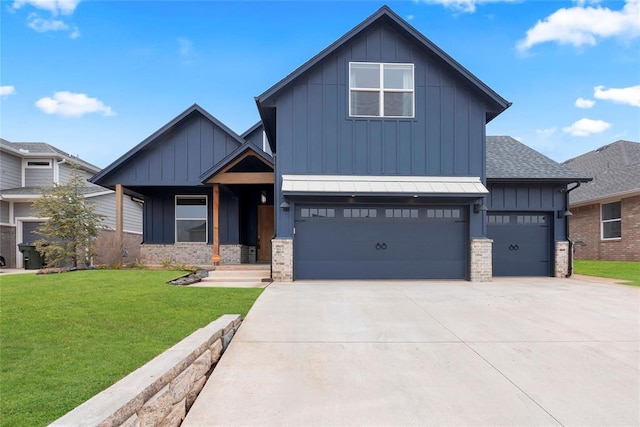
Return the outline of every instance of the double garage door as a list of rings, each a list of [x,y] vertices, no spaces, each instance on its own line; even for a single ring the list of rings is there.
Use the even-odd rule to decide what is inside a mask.
[[[331,206],[297,205],[295,212],[294,260],[294,274],[296,279],[459,279],[467,277],[468,254],[468,211],[466,207],[454,206],[422,206],[418,207],[345,205]]]

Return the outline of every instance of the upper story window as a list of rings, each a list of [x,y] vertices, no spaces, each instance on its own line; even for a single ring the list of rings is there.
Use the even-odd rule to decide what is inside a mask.
[[[617,202],[604,204],[601,205],[601,233],[602,239],[616,239],[621,238],[621,202]]]
[[[36,159],[32,160],[27,160],[25,164],[26,169],[27,168],[51,168],[52,166],[52,161],[49,159]]]
[[[366,117],[414,117],[415,98],[414,93],[414,64],[386,63],[365,63],[355,62],[349,64],[349,116]]]
[[[207,242],[207,196],[176,196],[175,216],[176,228],[176,242]]]

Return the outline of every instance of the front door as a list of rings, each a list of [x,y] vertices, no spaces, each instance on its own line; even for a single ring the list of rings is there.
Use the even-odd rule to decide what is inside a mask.
[[[258,205],[258,225],[257,229],[258,233],[257,246],[257,261],[260,262],[262,261],[271,262],[271,243],[270,241],[274,233],[274,205]]]

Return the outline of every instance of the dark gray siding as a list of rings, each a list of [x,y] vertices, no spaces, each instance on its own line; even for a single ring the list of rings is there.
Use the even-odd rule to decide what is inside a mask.
[[[487,197],[487,206],[489,211],[501,212],[547,212],[551,213],[551,225],[553,229],[553,237],[555,241],[562,241],[567,240],[566,229],[566,220],[563,218],[558,220],[557,211],[566,211],[566,191],[566,184],[507,184],[489,183],[488,186],[490,193]]]
[[[486,106],[468,85],[450,75],[438,62],[415,43],[382,23],[371,27],[327,58],[280,93],[273,103],[277,109],[277,175],[290,173],[380,175],[452,175],[485,177],[485,120]],[[415,119],[370,119],[350,118],[348,108],[348,65],[350,61],[399,62],[415,64]],[[285,237],[290,235],[292,225],[291,212],[279,212],[277,222],[278,235]],[[279,177],[276,183],[277,200],[281,201]]]
[[[266,140],[264,136],[264,128],[260,125],[250,133],[244,136],[246,140],[261,148],[270,155],[272,154],[270,147]]]
[[[22,160],[18,157],[1,151],[0,156],[0,190],[4,189],[17,188],[21,187],[22,179]]]
[[[175,195],[190,195],[201,194],[207,196],[208,210],[208,234],[207,238],[210,245],[213,241],[212,212],[213,195],[211,186],[198,188],[187,187],[183,188],[150,188],[145,195],[143,230],[145,244],[175,244]],[[219,228],[221,244],[234,244],[239,243],[238,208],[238,199],[226,188],[220,187],[220,211]]]
[[[193,113],[142,151],[105,178],[101,185],[108,185],[122,184],[126,186],[179,186],[200,185],[200,175],[210,169],[240,145],[236,140],[199,113]]]

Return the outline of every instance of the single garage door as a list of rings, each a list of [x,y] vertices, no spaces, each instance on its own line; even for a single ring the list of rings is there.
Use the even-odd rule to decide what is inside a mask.
[[[296,206],[294,249],[294,274],[296,279],[418,279],[465,278],[467,274],[467,207],[446,206],[430,207],[350,206]]]
[[[550,213],[512,212],[490,212],[487,216],[487,225],[488,237],[493,239],[493,260],[492,267],[494,276],[549,276],[551,272],[551,251],[550,238],[551,234],[550,219]]]

